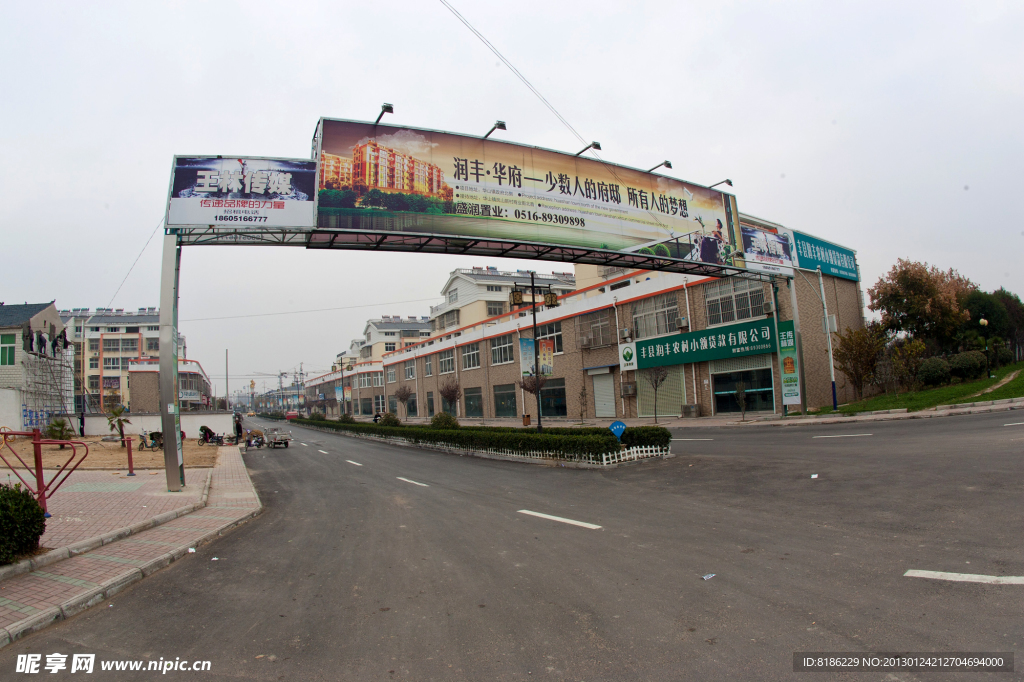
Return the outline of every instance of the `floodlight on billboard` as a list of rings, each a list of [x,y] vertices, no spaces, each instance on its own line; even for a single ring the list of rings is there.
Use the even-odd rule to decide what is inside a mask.
[[[322,118],[318,127],[318,229],[336,233],[314,235],[310,247],[337,239],[337,232],[403,232],[437,238],[446,243],[462,238],[470,245],[465,252],[490,254],[471,245],[485,241],[636,253],[721,266],[729,265],[737,246],[738,225],[735,198],[729,194],[644,171],[566,153],[478,137],[420,129]]]
[[[255,231],[270,227],[311,228],[315,226],[316,162],[308,160],[210,156],[175,156],[166,219],[167,226],[205,226],[228,227],[239,230],[250,228]]]

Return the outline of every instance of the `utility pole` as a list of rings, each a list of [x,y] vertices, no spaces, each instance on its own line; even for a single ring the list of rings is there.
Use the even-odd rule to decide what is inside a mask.
[[[534,281],[534,273],[531,269],[530,275],[531,285],[532,313],[532,321],[534,353],[534,376],[536,392],[535,393],[538,416],[538,422],[537,429],[538,433],[542,433],[541,395],[539,387],[540,377],[539,354],[539,346],[536,311],[536,291]]]
[[[228,349],[225,349],[225,379],[226,391],[225,389],[226,405],[228,411],[231,411],[231,406],[229,384],[229,376],[228,369],[229,365],[228,354]]]

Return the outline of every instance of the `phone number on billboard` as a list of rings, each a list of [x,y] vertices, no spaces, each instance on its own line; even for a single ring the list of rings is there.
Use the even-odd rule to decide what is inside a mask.
[[[585,219],[560,215],[556,214],[532,212],[523,210],[517,210],[514,212],[517,219],[528,220],[536,222],[548,222],[576,226],[581,227],[585,227]]]
[[[236,215],[220,215],[214,217],[215,221],[224,222],[266,222],[269,218],[266,216]]]

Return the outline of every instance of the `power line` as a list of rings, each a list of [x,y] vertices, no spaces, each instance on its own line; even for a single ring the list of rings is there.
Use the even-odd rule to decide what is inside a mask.
[[[145,251],[154,236],[164,222],[164,218],[161,219],[156,227],[130,268],[115,292],[107,306],[108,308],[112,306],[114,300],[133,270],[135,266]]]
[[[356,305],[349,306],[304,310],[288,311],[230,316],[222,316],[203,318],[195,318],[180,320],[179,322],[209,321],[214,320],[237,319],[259,317],[311,313],[355,309],[369,307],[391,305],[396,305],[408,303],[415,303],[434,300],[438,297],[432,297],[430,298]]]

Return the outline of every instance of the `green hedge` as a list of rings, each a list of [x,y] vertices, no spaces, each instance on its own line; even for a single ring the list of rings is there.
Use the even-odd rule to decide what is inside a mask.
[[[13,485],[0,484],[0,565],[12,563],[15,557],[37,549],[46,525],[43,511],[31,493],[21,487],[20,482]]]
[[[515,427],[465,427],[458,429],[436,429],[425,426],[404,426],[392,427],[362,423],[351,424],[334,421],[313,421],[305,419],[295,419],[296,424],[383,437],[403,438],[415,443],[446,445],[471,449],[503,449],[526,454],[539,451],[551,453],[557,458],[574,459],[588,459],[620,450],[618,442],[610,430],[598,428],[549,428],[538,434],[535,430]],[[643,446],[668,447],[671,441],[671,433],[663,427],[644,426],[627,428],[622,437],[622,444],[628,447]]]
[[[280,412],[274,412],[272,413],[258,413],[257,416],[261,418],[269,419],[274,420],[285,420],[285,414]]]

